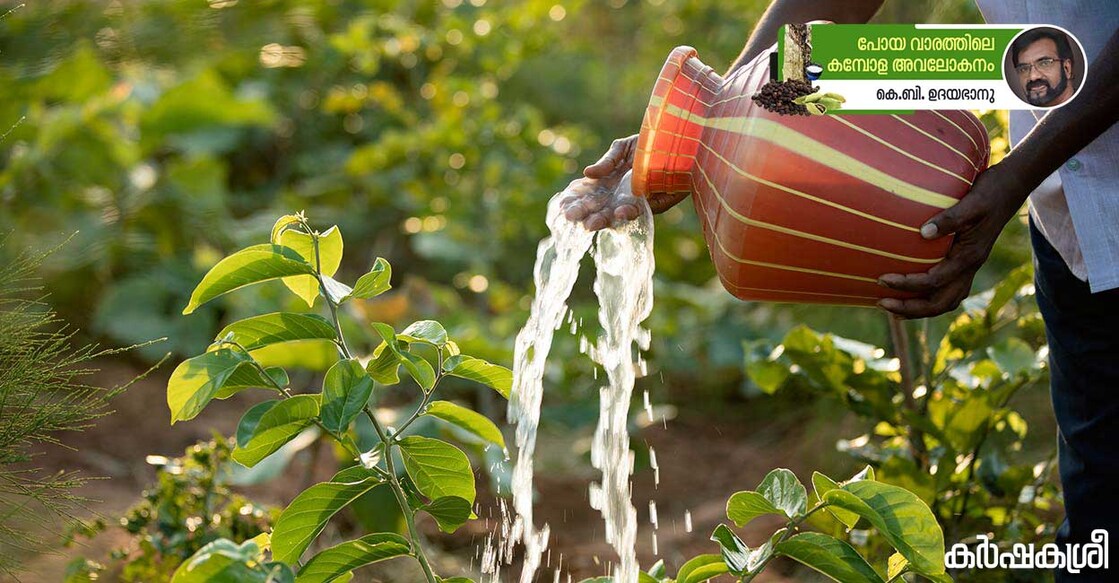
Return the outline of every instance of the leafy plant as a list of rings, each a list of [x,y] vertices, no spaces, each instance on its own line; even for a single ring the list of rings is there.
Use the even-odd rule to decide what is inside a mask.
[[[737,492],[727,500],[726,517],[741,528],[759,516],[774,515],[782,517],[786,524],[760,546],[751,549],[728,525],[721,524],[712,532],[711,540],[719,544],[720,554],[700,554],[681,565],[674,578],[668,577],[662,561],[638,577],[641,583],[699,583],[728,573],[743,583],[752,581],[777,557],[788,557],[840,583],[886,583],[900,581],[905,574],[914,573],[934,582],[952,582],[945,572],[943,533],[930,509],[919,497],[903,488],[875,481],[875,473],[869,466],[848,481],[838,483],[818,471],[812,475],[812,495],[788,469],[776,469],[767,474],[755,490]],[[874,565],[853,546],[840,538],[805,529],[822,523],[832,523],[848,528],[873,527],[895,552],[887,561]],[[613,583],[612,577],[587,579],[582,583]]]
[[[934,348],[930,348],[927,322],[916,332],[917,358],[909,359],[910,338],[899,323],[895,323],[895,345],[902,358],[888,358],[884,349],[802,327],[792,330],[778,347],[759,342],[748,347],[747,370],[752,380],[765,392],[798,388],[840,400],[852,411],[871,422],[874,431],[839,443],[839,449],[861,462],[872,465],[881,481],[908,488],[926,502],[953,541],[987,532],[1002,543],[1033,542],[1052,535],[1052,521],[1046,518],[1059,505],[1057,488],[1050,480],[1056,454],[1028,456],[1027,424],[1021,413],[1010,406],[1012,398],[1025,388],[1039,385],[1046,379],[1044,329],[1033,298],[1031,265],[1017,268],[992,289],[969,298]],[[980,572],[961,574],[963,581],[978,581],[997,576]]]
[[[191,445],[182,457],[170,459],[150,455],[148,461],[159,466],[156,484],[143,492],[143,500],[120,517],[118,526],[131,535],[128,545],[113,551],[107,565],[78,558],[71,564],[72,572],[66,583],[82,581],[91,574],[119,569],[120,580],[129,582],[168,581],[184,561],[219,539],[248,540],[268,531],[280,509],[263,507],[232,491],[228,483],[231,474],[233,443],[217,436],[214,440]],[[89,528],[78,529],[72,534],[71,543],[78,537],[90,537],[107,528],[104,520],[98,520]]]
[[[174,573],[174,583],[205,581],[218,572],[236,571],[246,581],[330,581],[347,577],[360,566],[400,556],[414,557],[429,583],[438,581],[425,554],[414,516],[421,511],[433,516],[441,530],[453,532],[474,516],[475,482],[470,460],[460,449],[444,441],[405,433],[416,420],[426,415],[447,422],[497,447],[505,448],[501,432],[491,421],[463,406],[434,398],[440,381],[448,375],[483,383],[507,398],[511,383],[510,370],[461,353],[442,325],[432,320],[417,321],[398,333],[388,324],[374,323],[371,328],[380,342],[367,358],[356,357],[343,333],[343,317],[348,301],[375,297],[390,288],[391,268],[382,258],[351,287],[333,278],[344,248],[338,227],[316,232],[302,214],[282,216],[273,226],[270,243],[248,247],[217,262],[195,289],[183,313],[188,314],[207,302],[248,285],[279,279],[309,306],[325,304],[328,317],[305,313],[275,313],[252,317],[227,325],[207,351],[180,364],[170,377],[167,394],[172,423],[194,418],[214,399],[224,399],[250,387],[272,392],[276,398],[249,408],[238,425],[232,459],[253,468],[305,431],[318,431],[334,440],[352,464],[328,481],[311,486],[298,495],[278,517],[270,534],[241,544],[220,538],[200,550]],[[390,489],[406,522],[408,539],[392,533],[372,534],[336,545],[302,559],[332,517],[360,497],[379,487]],[[325,375],[320,392],[296,393],[284,368],[269,364],[267,349],[288,342],[326,342],[334,348],[337,358]],[[372,409],[385,386],[399,383],[401,366],[420,389],[421,403],[397,428],[385,426]],[[354,422],[362,415],[376,431],[376,446],[361,450]]]

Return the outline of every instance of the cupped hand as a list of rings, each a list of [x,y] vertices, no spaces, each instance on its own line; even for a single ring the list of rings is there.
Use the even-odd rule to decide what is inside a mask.
[[[930,219],[921,229],[921,235],[927,239],[937,239],[954,233],[955,238],[945,258],[925,273],[911,274],[885,274],[878,279],[880,284],[892,289],[914,293],[919,296],[911,299],[884,298],[877,305],[894,314],[907,318],[933,317],[953,310],[968,296],[975,274],[987,259],[999,235],[1006,224],[1018,211],[1030,190],[1018,180],[1016,173],[1002,163],[992,167],[978,177],[969,193],[956,204]]]
[[[567,219],[583,223],[586,229],[593,231],[635,219],[640,215],[638,197],[628,193],[615,193],[624,176],[632,169],[638,138],[638,134],[614,140],[607,152],[596,162],[584,169],[584,178],[573,181],[566,190],[571,194],[561,202]],[[686,197],[686,192],[661,195],[651,195],[647,201],[653,213],[660,214]]]

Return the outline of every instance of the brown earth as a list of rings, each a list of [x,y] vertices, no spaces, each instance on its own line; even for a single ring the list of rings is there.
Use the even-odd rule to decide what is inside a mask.
[[[634,473],[634,500],[641,526],[638,541],[639,563],[646,566],[663,557],[673,573],[686,559],[701,553],[719,552],[708,536],[716,525],[725,521],[725,499],[736,490],[752,489],[772,467],[789,467],[805,481],[814,468],[841,475],[855,468],[852,462],[833,453],[836,438],[856,436],[861,429],[839,410],[818,404],[791,405],[764,398],[728,404],[720,397],[715,413],[702,411],[703,405],[681,409],[678,418],[643,428],[633,441],[653,447],[660,466],[660,484],[654,487],[653,472],[647,465]],[[154,480],[154,469],[143,461],[148,454],[178,456],[194,441],[209,438],[212,429],[231,435],[242,412],[256,399],[242,395],[210,405],[200,418],[169,427],[165,401],[165,379],[171,368],[167,366],[157,374],[136,384],[114,403],[116,412],[99,420],[94,428],[69,438],[78,451],[54,449],[38,460],[43,470],[74,469],[109,479],[90,482],[82,493],[98,502],[94,510],[111,521],[137,500],[142,489]],[[614,551],[603,541],[601,516],[588,505],[587,487],[595,475],[585,454],[592,428],[580,431],[542,432],[537,456],[537,521],[552,525],[549,565],[537,578],[549,582],[562,559],[563,580],[606,574]],[[447,575],[477,575],[482,540],[497,527],[495,498],[482,490],[479,499],[479,520],[471,522],[454,535],[442,535],[425,515],[420,526],[428,535],[437,570]],[[129,543],[122,529],[112,527],[82,547],[60,550],[58,554],[35,557],[27,562],[22,581],[60,581],[67,562],[77,555],[104,561],[110,549]],[[295,495],[307,474],[306,455],[287,470],[294,479],[280,479],[247,492],[255,501],[283,505]],[[402,560],[379,571],[360,570],[355,581],[412,581],[419,575]],[[778,559],[757,581],[763,582],[822,580]],[[752,546],[762,543],[780,524],[760,518],[738,533]],[[135,366],[110,362],[97,380],[107,385],[125,382],[135,373]],[[657,535],[658,556],[653,554],[648,501],[655,501],[659,518]],[[331,460],[323,459],[313,473],[316,479],[326,479],[332,473]],[[684,511],[690,511],[694,531],[685,532]],[[512,580],[513,566],[503,566],[503,579]]]

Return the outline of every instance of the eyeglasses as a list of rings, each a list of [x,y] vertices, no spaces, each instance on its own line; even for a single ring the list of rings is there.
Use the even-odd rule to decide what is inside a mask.
[[[1018,75],[1024,77],[1028,76],[1035,66],[1040,73],[1045,74],[1052,72],[1060,59],[1048,58],[1039,59],[1033,63],[1022,63],[1016,66],[1015,69]]]

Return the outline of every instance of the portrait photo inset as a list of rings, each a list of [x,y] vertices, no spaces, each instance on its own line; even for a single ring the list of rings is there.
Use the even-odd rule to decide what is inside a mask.
[[[1008,49],[1004,65],[1005,76],[1009,85],[1019,99],[1034,107],[1047,108],[1060,106],[1072,99],[1082,85],[1085,71],[1085,60],[1083,50],[1075,38],[1058,29],[1050,27],[1037,27],[1022,32],[1013,41]]]

